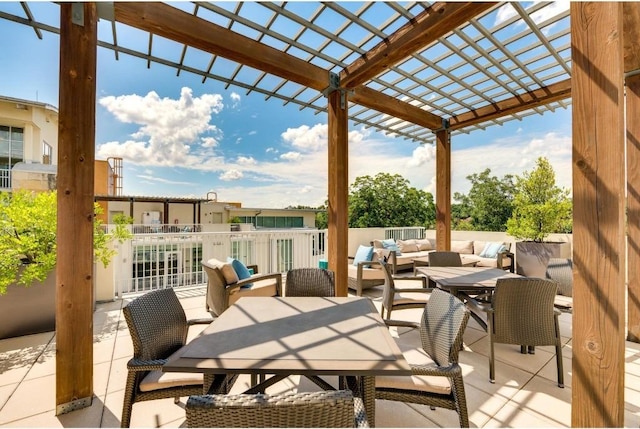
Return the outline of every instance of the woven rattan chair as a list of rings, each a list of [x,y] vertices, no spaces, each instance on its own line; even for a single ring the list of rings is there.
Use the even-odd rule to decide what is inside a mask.
[[[191,396],[187,402],[186,411],[187,427],[239,427],[243,428],[290,427],[369,427],[361,398],[354,398],[351,391],[346,390],[298,393],[288,393],[276,395],[257,394],[211,395]]]
[[[462,345],[463,333],[470,315],[462,301],[442,290],[435,289],[423,313],[420,325],[415,325],[410,322],[386,321],[389,326],[405,326],[419,328],[422,348],[417,350],[415,344],[405,344],[399,340],[398,345],[412,369],[412,376],[376,376],[376,399],[382,399],[414,403],[455,410],[458,414],[461,427],[469,427],[468,415],[464,385],[461,368],[458,364],[458,355]]]
[[[281,295],[282,283],[282,278],[281,273],[254,274],[249,278],[241,280],[228,284],[219,266],[212,264],[211,261],[202,261],[202,266],[207,276],[206,310],[211,312],[213,316],[217,317],[236,301],[243,296],[277,296]],[[257,266],[251,266],[256,270]]]
[[[554,308],[554,299],[557,289],[557,285],[555,281],[536,278],[501,278],[497,280],[495,290],[489,303],[480,303],[472,298],[468,298],[468,306],[477,314],[481,310],[487,313],[487,329],[490,341],[490,382],[495,383],[495,363],[494,344],[499,343],[520,345],[521,353],[533,353],[534,346],[551,345],[556,347],[558,387],[564,387],[564,382],[561,339],[558,318],[560,311]]]
[[[319,268],[300,268],[289,270],[286,275],[286,282],[284,292],[285,296],[290,297],[304,297],[308,296],[323,297],[331,297],[335,296],[335,287],[334,272],[330,270]]]
[[[568,258],[550,258],[546,270],[546,277],[557,282],[558,284],[558,291],[554,301],[554,305],[559,308],[565,310],[571,310],[573,305],[572,297],[573,275],[573,270],[572,259]]]
[[[137,402],[167,398],[175,398],[177,403],[180,397],[203,393],[203,374],[162,372],[162,366],[170,355],[185,345],[189,326],[198,323],[210,323],[212,319],[196,319],[187,321],[184,311],[173,289],[164,289],[149,292],[135,299],[122,309],[129,329],[134,349],[134,357],[127,362],[128,374],[125,390],[121,423],[121,427],[129,427],[133,404]],[[225,391],[235,378],[231,377],[225,380],[223,376],[216,376],[215,382],[224,388],[220,389]]]
[[[458,252],[444,251],[436,251],[428,253],[429,262],[429,266],[446,267],[450,266],[454,267],[458,267],[462,266],[462,263],[460,255]]]
[[[396,278],[392,274],[392,268],[388,263],[380,262],[383,265],[382,270],[385,275],[385,281],[383,291],[381,311],[381,318],[390,320],[392,311],[411,308],[423,308],[429,299],[432,288],[427,288],[427,279],[425,276],[411,277],[402,277],[397,279],[404,281],[411,281],[420,286],[416,288],[397,288],[395,282]]]

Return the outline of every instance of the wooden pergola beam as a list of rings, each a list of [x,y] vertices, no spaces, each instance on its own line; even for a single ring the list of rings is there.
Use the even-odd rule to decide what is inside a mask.
[[[114,15],[116,21],[222,57],[289,80],[320,91],[328,87],[328,72],[322,68],[215,24],[166,4],[155,2],[114,2]]]
[[[556,101],[566,99],[571,97],[571,78],[566,80],[552,84],[546,87],[527,92],[517,96],[484,106],[479,108],[450,118],[450,128],[454,130],[462,128],[513,114]]]
[[[442,118],[428,111],[380,92],[361,85],[349,94],[349,100],[355,103],[381,112],[389,115],[415,124],[433,130],[442,128],[443,124]]]
[[[437,2],[425,10],[362,56],[344,69],[340,74],[341,85],[346,88],[352,88],[365,83],[414,53],[424,48],[471,19],[495,6],[496,2]]]
[[[623,2],[623,9],[624,45],[624,70],[626,73],[640,70],[640,4],[636,2]]]

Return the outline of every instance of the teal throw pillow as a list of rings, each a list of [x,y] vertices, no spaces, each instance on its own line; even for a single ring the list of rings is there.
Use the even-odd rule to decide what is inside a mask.
[[[486,242],[485,246],[479,256],[485,258],[497,258],[497,255],[506,249],[506,245],[505,247],[503,243],[495,242]]]
[[[402,254],[399,247],[395,241],[394,239],[386,239],[381,241],[384,248],[391,251],[395,251],[396,255],[399,256]]]
[[[227,259],[227,263],[230,263],[234,269],[237,275],[239,280],[250,278],[251,274],[248,268],[240,261],[234,258],[228,257]],[[244,285],[240,288],[249,288],[253,286],[253,283],[249,283],[251,284]]]
[[[356,266],[361,262],[366,261],[371,261],[373,256],[373,246],[366,246],[360,245],[357,250],[356,254],[354,258],[353,265]],[[367,269],[371,265],[364,265]]]

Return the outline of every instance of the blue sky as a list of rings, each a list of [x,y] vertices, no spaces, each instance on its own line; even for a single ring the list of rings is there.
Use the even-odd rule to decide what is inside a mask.
[[[327,198],[327,116],[273,99],[254,93],[247,95],[245,90],[210,80],[203,84],[200,77],[184,72],[177,76],[175,69],[155,64],[148,68],[145,61],[121,54],[116,62],[113,52],[98,48],[96,159],[105,159],[109,156],[121,156],[124,160],[124,191],[125,195],[205,197],[208,191],[216,192],[220,201],[239,201],[246,207],[283,207],[300,204],[315,206],[322,204]],[[571,188],[571,109],[558,109],[541,115],[535,115],[466,135],[454,136],[452,142],[452,192],[467,192],[470,186],[466,176],[490,168],[494,175],[519,174],[531,169],[539,156],[547,157],[555,169],[558,185]],[[58,36],[44,32],[44,40],[39,40],[31,28],[0,19],[0,41],[12,40],[3,48],[5,61],[0,69],[0,95],[44,102],[58,106]],[[358,176],[382,173],[401,174],[416,188],[435,193],[435,149],[402,139],[393,138],[350,123],[350,183]],[[18,3],[0,3],[0,10],[13,10]]]

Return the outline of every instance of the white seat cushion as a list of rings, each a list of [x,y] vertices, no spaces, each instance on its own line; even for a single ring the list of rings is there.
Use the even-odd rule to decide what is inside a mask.
[[[244,296],[250,296],[254,297],[258,296],[263,297],[267,297],[276,296],[277,294],[276,279],[266,279],[253,282],[253,287],[247,288],[240,288],[233,290],[229,296],[229,305],[233,304],[240,298]]]
[[[384,273],[381,269],[371,268],[362,268],[362,280],[384,280]],[[357,267],[350,264],[348,266],[348,276],[352,278],[357,278]]]
[[[568,308],[572,308],[573,304],[573,302],[572,297],[565,296],[561,295],[556,295],[554,299],[554,305],[558,307]]]
[[[451,394],[451,385],[447,377],[435,376],[412,375],[410,376],[376,376],[375,383],[377,388],[388,388],[419,391],[442,394]],[[434,363],[419,344],[407,344],[399,340],[397,343],[405,358],[410,365],[430,365]]]
[[[203,385],[203,374],[199,373],[189,373],[167,372],[157,371],[152,371],[144,377],[140,384],[140,391],[146,392],[173,387],[196,385]]]

